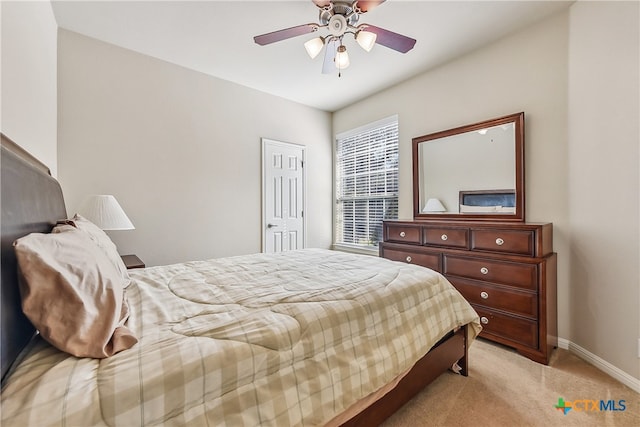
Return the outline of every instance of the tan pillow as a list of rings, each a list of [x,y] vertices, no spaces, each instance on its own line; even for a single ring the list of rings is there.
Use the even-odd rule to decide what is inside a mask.
[[[124,282],[123,287],[127,287],[130,282],[130,278],[128,274],[127,269],[122,259],[119,254],[116,246],[106,233],[96,225],[87,219],[76,213],[72,220],[61,221],[60,224],[55,227],[52,232],[56,233],[70,230],[68,226],[72,226],[87,233],[94,242],[105,254],[117,269],[122,277]]]
[[[78,357],[105,358],[133,346],[138,341],[131,331],[123,325],[130,315],[124,292],[122,276],[107,256],[86,233],[79,230],[68,229],[63,232],[47,234],[33,233],[15,241],[14,245],[20,272],[20,287],[23,311],[45,340],[61,350]]]

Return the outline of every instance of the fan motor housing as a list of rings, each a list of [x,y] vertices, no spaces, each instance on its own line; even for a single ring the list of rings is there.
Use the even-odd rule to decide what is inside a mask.
[[[333,34],[339,27],[341,31],[340,36],[346,31],[348,25],[353,26],[358,22],[360,11],[356,8],[355,10],[353,6],[355,2],[345,1],[333,1],[329,7],[323,8],[320,10],[319,17],[319,21],[321,25],[328,25],[333,35],[337,35],[339,34]],[[343,25],[344,29],[343,30],[337,25]],[[340,24],[336,23],[339,18]]]
[[[341,15],[333,15],[329,21],[328,26],[329,32],[334,36],[338,37],[343,35],[347,29],[347,21],[345,17]]]

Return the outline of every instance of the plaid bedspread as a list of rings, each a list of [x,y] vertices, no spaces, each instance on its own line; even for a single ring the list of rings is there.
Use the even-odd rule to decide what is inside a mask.
[[[442,276],[428,269],[378,258],[311,249],[277,254],[260,254],[131,270],[132,284],[126,289],[131,311],[128,326],[140,340],[134,347],[103,360],[70,357],[38,339],[2,390],[2,426],[80,426],[101,425],[118,426],[181,425],[276,426],[321,425],[411,367],[431,346],[452,329],[471,322],[470,334],[473,339],[480,329],[475,311]]]

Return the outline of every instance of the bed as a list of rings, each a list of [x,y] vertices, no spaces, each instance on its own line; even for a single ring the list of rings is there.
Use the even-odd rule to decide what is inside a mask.
[[[268,425],[377,425],[442,373],[458,365],[465,376],[468,371],[467,347],[481,330],[477,314],[444,277],[432,270],[375,257],[312,249],[274,254],[257,254],[131,270],[124,291],[129,308],[126,327],[137,339],[131,347],[104,358],[74,357],[46,342],[23,313],[14,241],[32,233],[49,234],[58,220],[68,218],[61,189],[45,168],[3,135],[2,142],[2,314],[1,334],[2,372],[2,423],[8,425]]]

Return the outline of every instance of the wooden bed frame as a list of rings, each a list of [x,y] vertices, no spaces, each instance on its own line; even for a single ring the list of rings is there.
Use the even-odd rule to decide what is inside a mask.
[[[18,238],[33,232],[49,233],[57,221],[68,217],[60,184],[50,175],[48,168],[4,135],[1,135],[1,211],[1,303],[0,348],[3,384],[11,373],[11,367],[19,362],[21,354],[37,332],[22,312],[17,273],[17,263],[12,243]],[[368,407],[343,424],[347,426],[371,426],[380,424],[431,382],[457,362],[463,375],[468,375],[467,352],[468,330],[466,325],[457,331],[449,334],[420,359],[409,372],[394,388]]]

